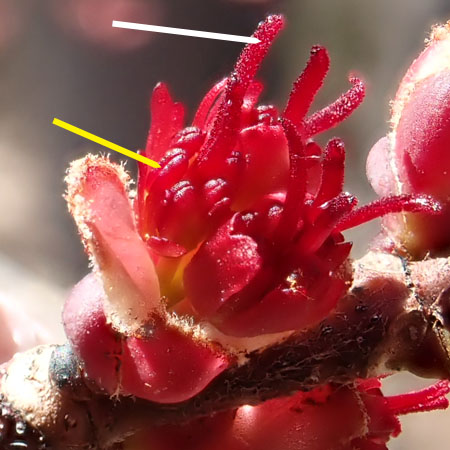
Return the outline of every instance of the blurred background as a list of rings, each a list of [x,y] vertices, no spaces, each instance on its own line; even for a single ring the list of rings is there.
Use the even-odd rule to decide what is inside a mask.
[[[148,103],[152,88],[160,79],[168,82],[175,97],[185,102],[191,112],[210,85],[229,72],[242,46],[234,43],[111,28],[112,19],[249,36],[259,21],[269,12],[281,12],[287,16],[287,28],[275,45],[259,77],[268,83],[264,101],[279,104],[285,102],[291,83],[303,68],[312,45],[319,42],[329,48],[333,66],[315,107],[329,103],[348,87],[347,75],[351,72],[359,73],[368,84],[367,99],[359,110],[333,133],[345,139],[348,155],[347,188],[366,203],[374,196],[366,180],[364,166],[368,150],[387,130],[389,103],[405,70],[422,47],[431,25],[450,19],[450,2],[446,0],[169,0],[0,0],[0,294],[21,305],[40,320],[54,328],[58,339],[62,339],[59,323],[60,306],[67,289],[88,272],[88,263],[62,196],[64,190],[63,177],[69,162],[90,152],[103,150],[51,124],[56,117],[130,149],[138,149],[145,143],[149,121]],[[425,417],[414,417],[405,423],[406,433],[390,445],[392,449],[442,449],[441,440],[450,437],[449,427],[444,426],[450,415],[429,414]],[[350,237],[355,240],[355,254],[361,254],[369,236],[375,233],[376,225],[364,227]],[[395,384],[405,387],[412,381],[402,378]],[[134,162],[128,161],[127,166],[134,171]]]

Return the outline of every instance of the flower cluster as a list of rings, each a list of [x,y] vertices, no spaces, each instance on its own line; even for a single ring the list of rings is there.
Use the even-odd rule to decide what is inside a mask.
[[[141,237],[147,243],[159,270],[162,294],[175,309],[188,311],[200,320],[207,320],[225,334],[235,336],[253,336],[302,328],[320,320],[334,307],[345,290],[346,275],[338,272],[349,253],[352,244],[344,241],[340,231],[382,214],[405,209],[432,210],[436,207],[432,202],[410,197],[390,198],[355,211],[357,198],[343,191],[345,150],[342,140],[332,139],[324,150],[312,140],[313,136],[335,126],[353,112],[364,98],[364,85],[358,78],[351,78],[352,88],[329,106],[309,116],[308,110],[329,69],[329,57],[324,47],[313,47],[308,65],[295,83],[285,110],[281,114],[274,106],[256,105],[263,86],[254,77],[270,45],[282,26],[282,18],[273,16],[260,26],[255,35],[262,43],[245,48],[231,76],[216,84],[201,102],[191,127],[183,128],[183,107],[172,100],[165,85],[157,85],[152,100],[152,124],[144,156],[161,161],[161,171],[155,171],[141,164],[137,190],[136,209]],[[172,266],[166,269],[168,257]]]
[[[402,193],[382,198],[358,209],[356,197],[343,191],[345,152],[343,141],[333,138],[323,148],[313,140],[314,136],[339,124],[355,110],[364,98],[364,82],[352,76],[351,88],[330,105],[308,116],[308,112],[329,68],[328,52],[322,47],[313,47],[307,66],[295,82],[286,107],[281,111],[271,105],[257,105],[263,86],[254,76],[283,24],[282,16],[271,16],[260,24],[254,35],[260,42],[246,46],[230,76],[216,84],[202,100],[191,125],[185,128],[183,105],[173,101],[165,84],[156,86],[151,102],[152,123],[144,156],[160,162],[159,170],[140,164],[136,191],[129,191],[130,180],[123,168],[102,157],[89,156],[73,163],[67,177],[67,199],[96,272],[82,280],[74,289],[64,308],[65,331],[89,378],[109,395],[131,395],[159,403],[178,403],[194,397],[237,360],[236,343],[254,342],[275,343],[279,337],[315,326],[333,310],[351,285],[352,274],[348,259],[352,244],[345,241],[342,231],[391,212],[439,213],[442,206],[426,194]],[[286,399],[273,400],[256,407],[245,406],[205,420],[211,429],[234,430],[228,449],[384,449],[388,438],[400,432],[396,416],[406,411],[446,406],[447,383],[440,384],[421,394],[384,398],[374,378],[344,387],[329,385]],[[163,428],[153,432],[177,440],[200,425],[196,422],[174,434]],[[324,441],[316,440],[324,421],[332,425]],[[176,444],[159,444],[156,437],[155,449],[180,448]],[[196,448],[226,448],[199,443]],[[345,423],[338,419],[345,410]]]

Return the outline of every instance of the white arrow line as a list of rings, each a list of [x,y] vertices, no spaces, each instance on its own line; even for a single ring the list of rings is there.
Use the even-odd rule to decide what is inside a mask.
[[[200,31],[177,28],[159,26],[142,24],[128,22],[116,21],[111,22],[113,27],[155,32],[185,36],[205,38],[212,39],[246,43],[260,43],[259,39],[253,37],[241,36],[226,34]]]

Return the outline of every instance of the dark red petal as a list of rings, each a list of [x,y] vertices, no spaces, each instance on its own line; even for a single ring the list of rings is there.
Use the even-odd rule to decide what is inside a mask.
[[[365,94],[365,87],[362,81],[357,78],[350,78],[353,87],[345,93],[340,96],[335,102],[319,111],[314,114],[305,120],[304,125],[304,137],[310,137],[334,127],[344,120],[360,105],[364,98]]]
[[[297,79],[294,84],[285,110],[283,116],[288,119],[301,128],[301,124],[309,109],[313,101],[316,94],[321,87],[330,65],[329,56],[327,51],[324,47],[318,46],[313,46],[310,53],[310,58],[305,69]]]
[[[262,298],[254,301],[251,307],[244,310],[238,310],[234,315],[229,315],[226,319],[221,317],[213,323],[225,334],[241,337],[251,337],[266,334],[301,329],[313,325],[323,319],[335,307],[345,288],[345,282],[327,277],[323,280],[317,280],[317,289],[313,292],[290,289],[279,287]]]
[[[216,234],[202,245],[185,270],[184,277],[184,283],[186,294],[196,311],[204,318],[209,318],[232,296],[240,291],[256,276],[262,265],[262,258],[258,251],[257,244],[251,237],[239,234],[232,234],[232,220],[218,229]]]
[[[289,172],[289,156],[286,138],[281,125],[273,125],[259,124],[242,130],[239,135],[239,149],[242,153],[245,163],[245,171],[238,181],[238,186],[234,202],[234,207],[238,210],[249,208],[257,200],[267,194],[281,190],[286,186]]]

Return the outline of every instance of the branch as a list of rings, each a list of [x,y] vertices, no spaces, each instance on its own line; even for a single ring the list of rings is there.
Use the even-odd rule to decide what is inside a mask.
[[[448,258],[437,258],[414,262],[384,253],[370,252],[364,257],[352,263],[353,283],[333,314],[313,328],[296,332],[275,345],[248,354],[243,365],[236,364],[220,375],[198,395],[182,403],[165,405],[130,397],[111,398],[101,393],[86,376],[69,346],[42,346],[16,356],[2,368],[0,386],[3,422],[16,427],[16,432],[3,441],[4,446],[13,441],[27,442],[28,448],[43,448],[49,444],[53,449],[110,448],[145,426],[184,422],[191,419],[246,404],[254,405],[271,398],[311,389],[325,383],[350,383],[356,378],[370,377],[401,370],[408,370],[421,376],[439,378],[450,378],[450,347],[449,326],[450,266]]]

